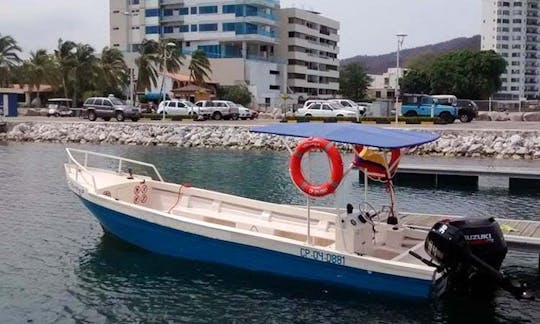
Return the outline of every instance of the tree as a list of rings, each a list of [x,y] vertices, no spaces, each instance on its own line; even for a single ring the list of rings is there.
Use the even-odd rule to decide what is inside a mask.
[[[140,91],[145,91],[157,86],[158,75],[162,71],[177,73],[181,68],[183,55],[181,55],[177,45],[176,50],[170,48],[166,45],[172,42],[176,44],[175,40],[165,39],[160,42],[152,40],[144,40],[139,51],[139,56],[135,61],[139,71],[138,73],[137,90]]]
[[[429,75],[427,72],[423,71],[413,70],[408,70],[405,74],[400,80],[400,88],[403,93],[408,93],[427,94],[431,92],[431,87]]]
[[[481,99],[487,99],[501,87],[500,75],[506,71],[506,61],[499,55],[493,51],[477,51],[465,50],[455,52],[442,56],[433,63],[430,74],[431,86],[432,93],[445,93],[454,94],[460,98]]]
[[[49,55],[45,49],[41,49],[30,53],[30,58],[26,61],[23,64],[22,70],[24,83],[28,84],[30,91],[36,90],[38,94],[37,96],[40,96],[41,85],[46,83],[54,87],[58,82],[55,63],[53,56]]]
[[[506,61],[499,55],[493,51],[481,51],[463,50],[436,57],[429,60],[421,57],[416,59],[409,65],[410,70],[401,81],[403,92],[417,93],[440,94],[453,94],[460,98],[479,99],[486,99],[498,90],[502,83],[499,76],[506,71]]]
[[[157,79],[158,75],[155,67],[157,62],[158,42],[151,40],[145,40],[140,48],[139,52],[140,56],[136,58],[135,62],[138,68],[137,87],[137,91],[143,92],[149,90],[157,85]]]
[[[72,84],[73,91],[72,95],[73,105],[76,106],[79,95],[83,93],[88,89],[95,88],[96,80],[99,73],[99,61],[95,54],[95,50],[90,45],[78,43],[72,52],[73,56],[73,68],[71,69],[69,79]]]
[[[207,56],[204,51],[200,50],[196,50],[192,55],[191,61],[189,65],[190,75],[190,80],[193,80],[196,84],[200,86],[205,83],[205,78],[208,79],[211,72],[212,74],[211,66]]]
[[[245,106],[249,106],[252,100],[252,96],[249,90],[246,86],[240,85],[233,86],[222,86],[218,87],[217,92],[218,97],[224,100],[228,100]]]
[[[99,61],[99,73],[96,86],[101,92],[105,94],[109,93],[118,94],[122,92],[128,82],[128,68],[124,60],[123,53],[117,49],[105,47],[102,51]]]
[[[352,100],[359,100],[365,97],[367,87],[368,87],[372,80],[367,74],[365,70],[361,64],[357,63],[352,63],[346,65],[342,67],[340,74],[339,82],[340,86],[340,91],[343,96],[348,98]]]
[[[57,66],[57,72],[61,80],[61,84],[64,92],[64,97],[68,99],[68,86],[69,84],[71,71],[74,69],[76,63],[74,53],[77,44],[71,41],[64,41],[60,38],[58,41],[57,48],[54,52],[55,62]]]
[[[21,61],[19,54],[21,50],[14,38],[10,36],[2,36],[0,33],[0,87],[6,87],[9,85],[12,73],[13,68],[18,65]]]

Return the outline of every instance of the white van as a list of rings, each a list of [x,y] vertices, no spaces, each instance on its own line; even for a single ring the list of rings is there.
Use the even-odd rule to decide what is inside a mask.
[[[431,97],[438,100],[438,104],[443,105],[449,105],[456,106],[457,104],[457,97],[453,95],[432,95]]]

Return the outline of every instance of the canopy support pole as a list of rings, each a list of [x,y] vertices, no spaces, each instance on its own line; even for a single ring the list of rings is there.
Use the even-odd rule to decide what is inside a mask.
[[[387,155],[389,150],[385,149],[383,151],[383,155],[385,166],[387,181],[386,185],[390,195],[391,203],[390,210],[390,214],[387,219],[387,223],[389,224],[396,225],[398,221],[397,216],[395,202],[395,194],[393,186],[392,177],[390,173]]]
[[[310,196],[306,194],[307,200],[307,245],[312,245],[311,234],[310,230],[311,226],[311,198]],[[308,178],[310,175],[312,167],[311,152],[308,152]]]

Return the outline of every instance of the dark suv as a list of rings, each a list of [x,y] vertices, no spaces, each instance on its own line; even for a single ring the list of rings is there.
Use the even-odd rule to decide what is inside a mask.
[[[86,115],[90,121],[95,121],[99,117],[108,122],[113,117],[115,117],[117,121],[123,121],[128,118],[135,122],[139,120],[141,116],[140,109],[131,105],[128,105],[118,98],[112,97],[90,97],[84,102],[83,107]]]
[[[459,109],[458,113],[458,117],[460,121],[466,123],[466,122],[470,122],[475,118],[477,117],[478,113],[478,108],[477,104],[473,101],[468,99],[458,99],[456,105]]]

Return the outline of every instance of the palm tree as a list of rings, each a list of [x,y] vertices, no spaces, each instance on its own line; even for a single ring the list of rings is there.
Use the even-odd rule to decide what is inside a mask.
[[[124,60],[123,53],[117,49],[106,47],[102,51],[100,60],[99,61],[99,77],[95,85],[105,93],[119,93],[127,85],[128,79],[128,68]]]
[[[139,52],[140,56],[136,58],[135,62],[138,68],[137,87],[137,91],[144,91],[149,90],[157,85],[157,77],[156,64],[158,64],[158,59],[157,54],[159,45],[157,41],[151,40],[145,40],[140,48]]]
[[[99,74],[99,60],[94,53],[95,51],[89,44],[76,44],[75,50],[72,52],[74,65],[70,72],[69,79],[73,87],[73,93],[72,95],[73,105],[76,105],[80,94],[84,92],[84,90],[95,88],[95,84]]]
[[[74,52],[77,45],[71,41],[64,41],[61,39],[59,39],[57,48],[54,52],[55,62],[57,66],[58,72],[60,76],[65,98],[68,98],[68,85],[70,77],[71,72],[75,66],[76,62],[75,61]]]
[[[139,52],[140,56],[135,61],[139,71],[138,73],[137,90],[142,91],[149,90],[157,85],[158,76],[160,71],[164,71],[176,73],[181,70],[183,54],[182,56],[178,50],[172,50],[167,44],[175,41],[167,40],[167,39],[160,42],[152,40],[144,40]]]
[[[10,36],[2,36],[0,33],[0,87],[4,87],[9,85],[10,81],[11,72],[14,67],[22,61],[17,54],[21,52],[21,48],[17,44],[14,38]]]
[[[40,94],[40,85],[46,83],[51,84],[54,88],[58,82],[55,73],[56,68],[54,64],[53,57],[47,53],[46,49],[40,49],[35,52],[30,52],[30,58],[23,63],[23,67],[25,83],[27,83],[31,92],[36,88],[39,98]]]
[[[197,85],[202,86],[205,82],[205,78],[208,79],[211,72],[212,74],[211,66],[207,56],[204,51],[200,50],[196,50],[192,55],[191,61],[189,65],[190,75],[190,81],[193,80]]]

